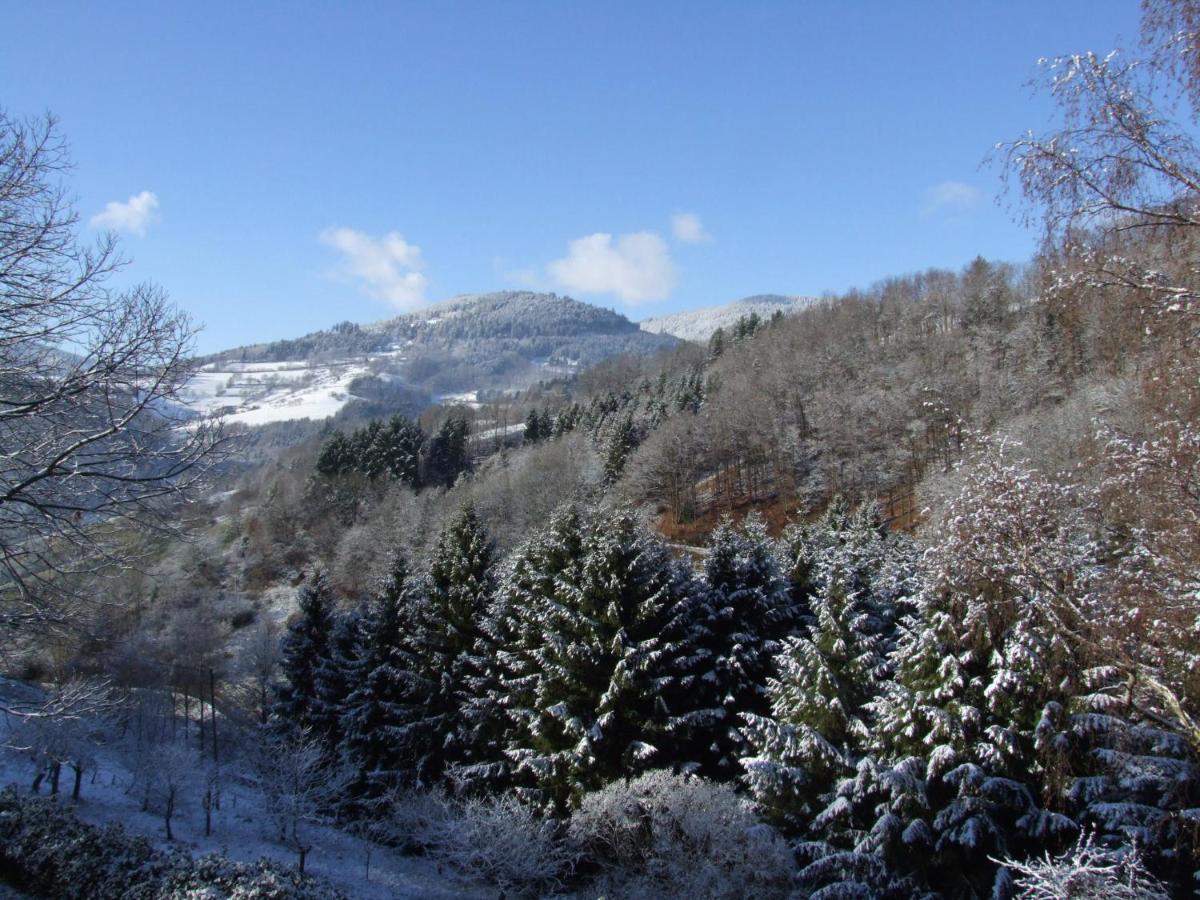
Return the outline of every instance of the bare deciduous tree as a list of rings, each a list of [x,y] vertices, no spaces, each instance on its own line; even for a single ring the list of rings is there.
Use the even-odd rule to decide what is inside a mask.
[[[137,559],[131,534],[147,529],[174,534],[178,527],[174,507],[194,492],[228,443],[217,423],[192,417],[179,392],[192,372],[193,323],[170,304],[164,291],[149,284],[118,292],[109,282],[122,263],[113,234],[87,244],[77,235],[78,217],[60,181],[70,164],[54,117],[22,122],[0,111],[0,627],[12,630],[69,622],[74,604],[88,601],[83,584],[97,573],[126,569]]]

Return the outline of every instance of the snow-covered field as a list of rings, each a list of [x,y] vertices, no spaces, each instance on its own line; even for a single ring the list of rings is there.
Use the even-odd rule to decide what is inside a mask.
[[[283,361],[272,363],[215,363],[204,366],[185,386],[182,396],[197,413],[223,413],[226,422],[255,426],[279,421],[303,419],[323,419],[333,416],[353,399],[348,387],[356,377],[368,373],[373,357],[318,364],[302,361]],[[396,351],[377,356],[396,356]]]

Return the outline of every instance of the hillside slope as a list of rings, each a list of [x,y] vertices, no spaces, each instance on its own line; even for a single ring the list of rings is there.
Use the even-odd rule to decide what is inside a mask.
[[[742,317],[755,313],[762,318],[768,318],[777,311],[782,311],[785,315],[797,312],[812,304],[817,298],[766,294],[750,296],[727,304],[648,318],[639,323],[642,330],[653,335],[671,335],[687,341],[706,342],[717,328],[729,329]]]
[[[412,407],[416,398],[474,400],[487,393],[525,388],[547,378],[574,374],[611,356],[624,353],[647,354],[679,343],[672,335],[649,334],[618,313],[558,295],[527,292],[504,292],[458,297],[402,316],[366,325],[347,322],[297,338],[240,347],[208,356],[187,394],[197,410],[223,410],[230,421],[251,425],[302,418],[319,419],[332,416],[356,397],[379,400],[395,394],[396,406]]]

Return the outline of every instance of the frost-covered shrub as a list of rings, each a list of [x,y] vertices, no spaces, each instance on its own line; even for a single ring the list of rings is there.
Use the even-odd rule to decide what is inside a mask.
[[[22,797],[11,789],[0,792],[0,883],[8,883],[38,896],[51,896],[65,900],[151,900],[312,900],[344,898],[343,894],[326,883],[302,876],[293,870],[264,859],[254,864],[236,863],[214,854],[195,860],[184,852],[168,853],[156,850],[146,838],[130,835],[118,826],[99,828],[84,823],[54,801]]]
[[[1170,894],[1145,871],[1136,853],[1116,854],[1094,844],[1091,834],[1081,837],[1074,846],[1060,856],[1052,857],[1048,854],[1042,858],[1028,862],[1005,861],[1005,865],[1016,874],[1017,896],[1026,900],[1167,900]]]
[[[563,836],[558,822],[542,817],[510,795],[491,798],[450,799],[443,795],[429,794],[427,799],[441,807],[412,832],[432,857],[453,865],[471,876],[492,882],[505,891],[534,894],[558,886],[574,869],[576,853]]]
[[[752,804],[727,785],[657,770],[629,782],[616,782],[583,798],[580,809],[573,814],[568,829],[571,840],[602,870],[603,891],[611,896],[715,898],[786,896],[796,870],[790,849],[774,829],[758,820]]]

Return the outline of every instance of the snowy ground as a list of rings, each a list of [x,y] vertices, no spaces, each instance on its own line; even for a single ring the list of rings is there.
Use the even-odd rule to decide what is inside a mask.
[[[236,422],[253,426],[288,420],[329,418],[334,415],[352,399],[349,389],[350,381],[370,371],[370,362],[385,357],[403,360],[398,351],[390,351],[371,356],[320,364],[299,360],[264,363],[212,363],[203,367],[182,390],[183,397],[197,413],[224,411],[226,422]]]
[[[255,790],[228,778],[220,810],[214,813],[212,836],[205,838],[203,813],[198,797],[185,798],[173,824],[176,840],[169,844],[164,838],[162,816],[140,811],[138,799],[126,792],[131,779],[129,773],[109,752],[102,752],[96,773],[85,778],[81,800],[73,808],[82,820],[96,825],[119,823],[129,831],[147,836],[163,849],[184,849],[196,856],[217,851],[235,860],[251,862],[265,856],[293,866],[296,855],[272,839],[260,797]],[[371,854],[369,882],[366,877],[364,845],[335,828],[314,829],[317,839],[306,865],[307,872],[324,877],[353,897],[374,900],[389,898],[425,898],[435,900],[463,897],[494,898],[497,890],[463,880],[432,861],[376,847]],[[0,749],[0,786],[15,784],[20,791],[29,791],[33,773],[31,765],[8,749]],[[0,739],[8,739],[8,726],[0,720]],[[0,900],[22,895],[7,894],[0,884]],[[69,796],[70,778],[64,773],[63,782]]]

